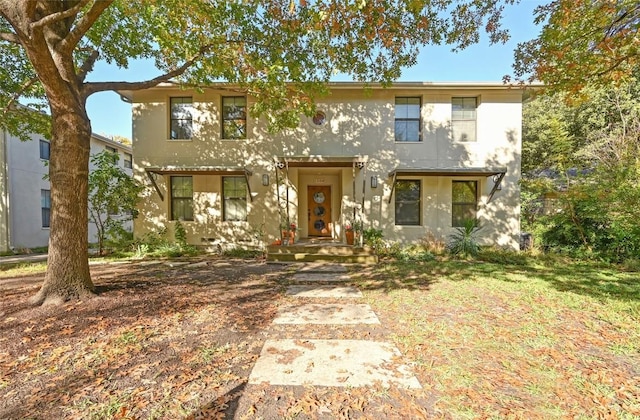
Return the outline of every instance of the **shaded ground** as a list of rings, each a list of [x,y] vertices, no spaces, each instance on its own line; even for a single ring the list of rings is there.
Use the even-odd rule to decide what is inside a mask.
[[[291,326],[271,325],[279,307],[293,303],[284,293],[292,278],[290,268],[253,261],[202,258],[200,266],[153,264],[107,264],[90,267],[100,297],[59,307],[29,308],[25,300],[37,291],[42,275],[19,279],[0,279],[0,395],[0,419],[34,418],[169,418],[371,418],[640,418],[640,281],[637,275],[605,271],[505,266],[486,264],[439,263],[416,265],[389,264],[355,272],[355,281],[383,324],[379,325],[333,326]],[[250,373],[266,339],[296,336],[306,339],[337,338],[395,342],[425,389],[289,387],[246,384]]]

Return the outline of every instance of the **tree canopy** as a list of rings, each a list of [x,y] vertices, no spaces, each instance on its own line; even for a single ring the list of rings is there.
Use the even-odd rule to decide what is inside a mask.
[[[548,89],[568,92],[574,94],[583,90],[585,86],[602,87],[613,84],[617,85],[629,79],[640,65],[640,3],[636,0],[555,0],[536,8],[536,23],[544,25],[538,38],[519,44],[515,54],[515,77],[522,81],[542,81]]]
[[[51,222],[48,267],[44,283],[34,302],[57,302],[89,295],[94,289],[88,269],[87,211],[90,123],[86,111],[86,99],[99,91],[145,89],[169,80],[196,87],[220,80],[233,83],[255,98],[252,114],[265,116],[273,128],[295,125],[301,113],[311,114],[313,99],[324,92],[324,83],[337,73],[344,73],[359,81],[390,83],[399,76],[402,68],[414,64],[420,45],[448,43],[459,49],[478,41],[480,31],[486,31],[493,42],[504,41],[508,35],[499,25],[504,4],[513,4],[515,0],[466,0],[286,1],[234,1],[226,2],[183,0],[72,0],[58,1],[36,0],[0,0],[0,109],[3,114],[0,126],[14,132],[32,129],[48,134],[51,140],[50,178],[51,184]],[[87,76],[99,60],[124,68],[135,58],[153,59],[163,74],[150,80],[138,82],[117,81],[89,82]],[[25,113],[16,105],[19,98],[31,99],[30,105],[47,112],[49,119],[38,113]],[[35,124],[28,118],[40,120]]]

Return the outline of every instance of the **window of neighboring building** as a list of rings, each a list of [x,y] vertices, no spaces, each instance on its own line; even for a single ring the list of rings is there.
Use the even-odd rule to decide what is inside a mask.
[[[451,118],[452,124],[452,136],[455,141],[469,142],[473,142],[477,140],[476,129],[477,103],[477,97],[454,97],[452,100],[452,114]]]
[[[397,180],[395,187],[395,225],[420,225],[421,201],[421,182],[418,180]]]
[[[193,213],[193,178],[190,176],[170,176],[171,190],[171,220],[181,220],[190,221],[194,220]]]
[[[452,181],[452,227],[463,227],[465,220],[471,219],[475,220],[477,216],[477,181]]]
[[[124,156],[124,167],[127,168],[131,169],[132,167],[132,155],[128,153],[125,153]]]
[[[421,141],[420,124],[420,117],[421,99],[418,97],[395,97],[395,141],[400,142],[416,142]]]
[[[224,199],[223,218],[226,221],[247,221],[247,194],[248,190],[247,185],[246,178],[241,176],[234,176],[232,177],[223,177],[223,195]]]
[[[193,104],[192,97],[170,97],[170,139],[191,139],[193,134],[192,125],[192,118]]]
[[[51,201],[50,190],[41,190],[41,204],[42,226],[44,228],[50,228],[50,217]]]
[[[222,139],[246,139],[246,97],[238,96],[240,97],[222,97]]]
[[[50,158],[50,144],[49,142],[44,140],[40,140],[39,144],[40,152],[40,159],[47,160],[51,159]]]

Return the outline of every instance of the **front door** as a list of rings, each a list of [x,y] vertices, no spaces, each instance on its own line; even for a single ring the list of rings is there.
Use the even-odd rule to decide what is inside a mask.
[[[331,237],[331,186],[308,186],[308,236],[312,236]]]

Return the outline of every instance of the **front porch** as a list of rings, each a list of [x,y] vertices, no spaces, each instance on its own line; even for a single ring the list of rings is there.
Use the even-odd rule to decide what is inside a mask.
[[[269,245],[267,248],[267,262],[321,262],[344,263],[375,264],[378,262],[378,257],[370,247],[364,247],[348,245],[338,240],[330,238],[322,238],[310,237],[308,238],[302,238],[292,245]]]

